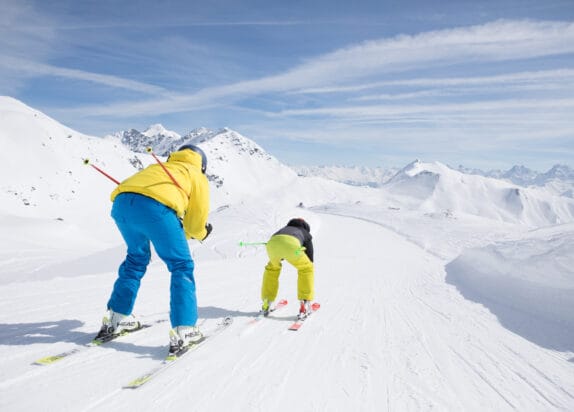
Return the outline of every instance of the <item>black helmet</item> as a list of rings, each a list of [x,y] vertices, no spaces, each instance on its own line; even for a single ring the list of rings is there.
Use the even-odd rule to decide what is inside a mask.
[[[191,144],[187,144],[179,148],[178,151],[188,149],[197,153],[201,155],[202,160],[202,164],[201,169],[202,173],[205,174],[207,165],[207,158],[205,154],[202,149],[201,149],[197,146]]]
[[[286,226],[290,226],[302,228],[306,230],[306,231],[310,233],[310,225],[302,218],[291,218]]]

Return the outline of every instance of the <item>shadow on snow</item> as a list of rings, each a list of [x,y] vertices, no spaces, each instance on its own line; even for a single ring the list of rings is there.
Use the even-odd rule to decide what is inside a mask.
[[[85,332],[78,330],[86,323],[76,319],[62,319],[64,320],[26,323],[0,324],[0,344],[14,346],[38,344],[46,344],[62,342],[74,343],[80,345],[88,344],[96,336],[97,332]],[[144,346],[122,341],[124,337],[108,343],[102,347],[123,351],[128,351],[142,355],[156,357],[161,360],[165,355],[164,346]],[[225,317],[249,317],[256,316],[259,312],[245,312],[210,306],[197,308],[200,315],[199,323],[203,320],[217,319]],[[161,318],[150,323],[163,323]],[[166,326],[166,347],[167,345],[167,330]],[[146,322],[144,315],[141,321]],[[167,326],[170,323],[165,318]],[[136,333],[145,333],[144,330]]]
[[[484,306],[497,317],[502,326],[535,344],[548,349],[565,352],[574,352],[574,318],[568,317],[558,320],[554,317],[539,310],[542,304],[531,302],[521,302],[519,296],[511,296],[515,301],[514,305],[506,298],[503,291],[492,290],[498,285],[493,284],[489,288],[489,282],[474,284],[474,277],[465,277],[464,273],[460,271],[455,260],[446,266],[446,282],[455,286],[465,298]],[[539,308],[530,311],[527,308]],[[499,289],[504,289],[500,284]],[[572,357],[569,362],[574,362]]]

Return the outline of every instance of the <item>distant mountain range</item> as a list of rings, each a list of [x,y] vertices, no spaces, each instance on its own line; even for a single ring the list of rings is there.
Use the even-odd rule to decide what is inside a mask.
[[[538,172],[521,165],[517,165],[506,171],[497,170],[485,171],[477,169],[468,169],[461,165],[456,169],[467,174],[474,174],[501,179],[507,180],[522,186],[543,186],[553,181],[558,180],[569,181],[574,182],[574,169],[567,166],[557,164],[545,172]]]
[[[185,144],[199,144],[204,143],[219,136],[234,140],[234,145],[245,152],[264,154],[267,158],[271,158],[263,149],[250,140],[245,138],[238,133],[226,128],[216,131],[205,128],[195,129],[183,136],[175,132],[168,130],[161,124],[154,124],[142,132],[132,129],[115,133],[111,136],[118,139],[133,152],[145,153],[148,147],[152,148],[157,155],[165,156]],[[554,194],[574,198],[574,170],[567,166],[558,164],[545,172],[538,172],[521,165],[514,166],[508,170],[491,170],[487,171],[467,168],[461,165],[453,169],[465,174],[476,175],[504,180],[523,187],[534,186],[546,188]],[[392,168],[357,166],[306,166],[296,165],[290,167],[301,177],[320,177],[350,185],[357,186],[379,187],[391,180],[400,169]]]
[[[523,187],[541,187],[556,195],[574,198],[574,170],[566,165],[561,165],[557,164],[545,172],[534,171],[521,165],[517,165],[506,171],[497,170],[483,171],[476,169],[469,169],[459,165],[456,170],[466,174],[477,175],[499,179],[508,181]]]
[[[465,174],[494,178],[508,181],[524,187],[535,186],[554,188],[553,193],[573,198],[574,178],[574,169],[567,166],[558,164],[545,172],[535,171],[520,165],[514,166],[507,171],[497,170],[484,171],[479,169],[470,169],[460,165],[456,168],[451,168]],[[392,178],[401,169],[391,168],[356,166],[291,166],[301,176],[307,177],[312,176],[318,176],[352,185],[376,187],[382,186]]]

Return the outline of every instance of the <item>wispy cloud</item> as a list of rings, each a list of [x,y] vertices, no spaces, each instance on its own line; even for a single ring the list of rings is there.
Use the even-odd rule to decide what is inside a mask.
[[[568,86],[570,83],[574,85],[574,69],[553,69],[538,71],[518,72],[500,75],[482,76],[472,76],[441,78],[415,78],[399,80],[393,80],[354,84],[350,85],[325,87],[301,89],[292,92],[295,94],[315,94],[338,93],[350,93],[387,87],[401,86],[408,87],[440,87],[463,86],[486,86],[490,85],[495,86],[515,84],[519,85],[540,84],[560,84]]]
[[[297,109],[285,110],[278,113],[269,113],[269,116],[292,117],[298,116],[303,117],[318,117],[316,116],[352,119],[374,119],[382,122],[391,118],[397,121],[401,119],[410,119],[417,116],[431,120],[437,115],[452,117],[461,114],[470,118],[476,117],[481,113],[491,112],[493,116],[506,116],[514,111],[523,115],[528,109],[532,112],[541,114],[548,113],[571,113],[574,108],[574,98],[560,98],[562,99],[539,100],[531,100],[527,99],[519,100],[501,100],[461,103],[452,103],[421,105],[365,105],[346,107],[329,107],[313,109]]]
[[[545,56],[574,53],[574,23],[556,22],[499,21],[478,26],[428,32],[412,36],[401,36],[369,42],[337,51],[314,59],[288,72],[273,78],[263,79],[267,83],[274,79],[280,90],[293,89],[307,85],[343,84],[348,81],[374,75],[432,66],[444,66],[462,63],[472,63],[528,59]]]
[[[400,36],[363,43],[314,58],[285,72],[252,80],[240,81],[228,85],[206,88],[196,93],[172,95],[165,99],[156,99],[135,104],[130,102],[102,107],[86,107],[83,111],[88,114],[112,116],[126,112],[130,114],[171,113],[201,109],[206,105],[226,105],[254,95],[269,93],[287,93],[321,87],[336,87],[371,77],[423,67],[439,67],[457,64],[474,64],[510,60],[521,60],[556,55],[574,53],[574,23],[560,22],[498,21],[484,25],[435,31],[409,36]],[[442,79],[443,84],[460,81],[468,83],[469,79]],[[493,82],[493,78],[476,78],[474,82]],[[563,71],[562,75],[571,76],[570,71]],[[410,82],[432,81],[417,79]],[[504,77],[494,80],[502,83]]]
[[[80,70],[58,67],[51,65],[35,62],[24,59],[6,57],[0,61],[0,66],[5,69],[16,68],[21,73],[31,76],[51,76],[84,81],[119,89],[124,89],[152,95],[159,97],[165,97],[172,94],[164,88],[120,77],[96,73],[88,72]]]
[[[18,66],[8,66],[8,61],[12,59],[20,59],[24,58],[32,61],[43,62],[52,55],[52,45],[56,37],[56,32],[52,25],[52,21],[49,17],[40,15],[34,8],[30,2],[26,0],[20,1],[2,1],[0,7],[0,90],[4,93],[12,93],[19,89],[29,77],[18,71]]]

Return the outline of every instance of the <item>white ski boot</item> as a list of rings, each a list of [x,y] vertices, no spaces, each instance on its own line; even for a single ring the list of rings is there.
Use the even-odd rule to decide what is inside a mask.
[[[178,327],[171,329],[169,333],[170,339],[169,356],[177,356],[186,350],[190,346],[195,343],[202,341],[204,337],[197,326],[178,326]]]
[[[140,329],[142,326],[140,322],[131,314],[127,315],[122,314],[109,309],[103,317],[101,329],[96,337],[97,340],[104,340],[107,338],[113,337]]]

